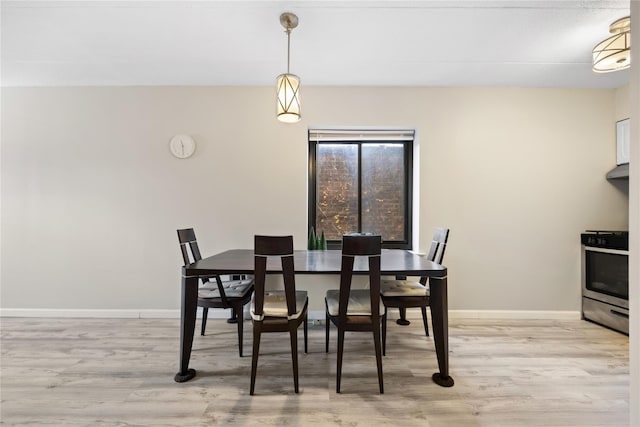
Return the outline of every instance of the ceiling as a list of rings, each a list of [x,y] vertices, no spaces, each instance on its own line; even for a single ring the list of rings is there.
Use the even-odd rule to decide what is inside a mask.
[[[1,2],[1,86],[136,85],[272,85],[278,74],[286,71],[286,36],[279,22],[279,15],[286,10],[296,13],[301,23],[291,34],[291,72],[300,76],[303,85],[414,86],[493,86],[603,88],[621,87],[629,81],[629,70],[598,75],[591,71],[591,49],[609,35],[608,27],[611,22],[629,14],[629,1],[560,0],[502,1],[481,0],[355,1],[242,1],[7,1]]]

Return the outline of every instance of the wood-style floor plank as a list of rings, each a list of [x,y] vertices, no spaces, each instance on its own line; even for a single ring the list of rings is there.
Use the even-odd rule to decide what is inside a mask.
[[[383,359],[385,394],[379,396],[372,338],[366,333],[347,333],[341,394],[335,394],[336,353],[334,328],[329,355],[324,352],[324,326],[309,326],[309,354],[302,353],[302,334],[300,330],[300,394],[293,393],[288,334],[265,334],[262,339],[255,396],[249,396],[250,357],[237,357],[236,327],[216,318],[208,321],[206,337],[195,336],[191,365],[199,373],[193,381],[179,384],[172,381],[178,365],[179,321],[174,319],[35,319],[3,318],[1,322],[0,421],[5,426],[201,426],[306,425],[331,426],[509,426],[613,426],[620,427],[629,425],[629,384],[628,337],[586,321],[478,320],[450,319],[450,372],[457,384],[451,388],[441,388],[430,380],[437,367],[433,339],[425,337],[419,320],[404,328],[389,321],[387,355]],[[251,354],[251,322],[246,320],[245,350]]]

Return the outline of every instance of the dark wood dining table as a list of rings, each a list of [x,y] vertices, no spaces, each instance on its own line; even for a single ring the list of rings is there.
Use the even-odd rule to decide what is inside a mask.
[[[449,374],[448,351],[448,311],[447,288],[447,267],[430,261],[425,257],[407,250],[388,249],[382,251],[381,262],[381,274],[385,276],[429,276],[430,296],[430,305],[433,328],[432,326],[439,370],[431,376],[433,381],[439,385],[450,388],[455,382]],[[253,274],[254,266],[254,255],[252,249],[233,249],[203,259],[197,262],[182,267],[182,281],[179,371],[173,379],[177,382],[185,382],[195,377],[196,373],[195,369],[189,367],[196,320],[199,277],[211,275],[242,274]],[[294,255],[295,274],[340,274],[341,250],[295,250]],[[367,274],[368,266],[365,259],[357,259],[354,268],[354,274]],[[267,273],[281,273],[281,265],[277,263],[268,263]]]

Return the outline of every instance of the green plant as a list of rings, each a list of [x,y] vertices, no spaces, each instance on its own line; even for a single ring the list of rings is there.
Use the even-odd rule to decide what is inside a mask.
[[[308,244],[307,246],[309,250],[327,250],[327,242],[325,234],[323,229],[320,236],[317,235],[313,226],[309,230],[308,240]]]
[[[324,230],[322,230],[321,234],[319,248],[317,249],[326,250],[327,250],[327,241],[326,239]]]
[[[316,249],[317,243],[317,237],[313,226],[311,226],[309,231],[308,240],[308,250],[312,250]]]

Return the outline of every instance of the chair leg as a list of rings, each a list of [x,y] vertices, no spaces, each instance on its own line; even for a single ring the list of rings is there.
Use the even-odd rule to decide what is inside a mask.
[[[254,321],[253,328],[253,344],[252,361],[250,389],[250,395],[254,394],[256,375],[258,358],[259,354],[260,339],[261,335],[261,324]]]
[[[298,374],[298,362],[297,339],[297,332],[298,328],[295,320],[289,320],[289,329],[291,345],[291,351],[293,371],[294,385],[294,392],[297,393],[299,392]]]
[[[377,368],[380,394],[384,393],[382,362],[381,348],[380,339],[380,325],[378,324],[373,326],[374,345],[375,349]]]
[[[208,314],[208,309],[207,307],[203,307],[202,315],[201,332],[201,336],[204,336],[205,334],[206,325]]]
[[[382,355],[386,357],[386,343],[387,323],[387,313],[385,310],[385,314],[382,317]]]
[[[422,306],[424,307],[421,307],[422,314],[424,326],[426,336],[428,337],[429,335],[429,330],[427,318],[426,307]]]
[[[338,327],[338,341],[337,362],[337,366],[336,389],[336,393],[340,393],[341,377],[342,363],[344,346],[344,342],[345,332],[342,328]]]
[[[308,338],[307,340],[308,334],[308,314],[309,313],[305,314],[303,329],[304,339],[304,352],[305,354],[308,353]]]
[[[243,357],[243,318],[242,316],[238,316],[237,326],[238,338],[239,353],[239,357]],[[242,306],[241,303],[239,307],[234,307],[233,310],[237,313],[241,313],[242,311]]]
[[[326,324],[325,322],[326,328],[326,337],[325,350],[327,354],[329,351],[329,337],[330,325],[330,321],[329,317],[328,312],[326,312],[325,318]]]

